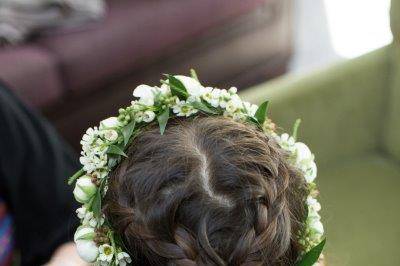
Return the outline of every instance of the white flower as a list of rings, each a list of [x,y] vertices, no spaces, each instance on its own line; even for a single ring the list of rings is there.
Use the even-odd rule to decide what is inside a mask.
[[[114,254],[114,248],[111,246],[107,244],[104,244],[100,246],[99,249],[100,255],[99,253],[98,261],[101,263],[107,263],[104,265],[106,265],[112,261]]]
[[[82,221],[82,225],[84,225],[92,227],[96,227],[98,225],[102,225],[104,222],[104,217],[101,217],[99,220],[94,217],[94,213],[89,211],[87,211],[84,216]]]
[[[177,76],[173,76],[177,79],[184,85],[189,95],[189,96],[193,96],[194,98],[198,98],[206,92],[205,88],[195,79],[190,77],[179,75],[175,75]]]
[[[324,229],[323,225],[319,219],[312,219],[309,225],[309,227],[316,235],[315,237],[317,238],[323,235],[324,233]]]
[[[245,110],[246,110],[248,115],[254,117],[256,112],[258,108],[258,106],[254,104],[252,104],[248,102],[243,102],[243,106]]]
[[[79,178],[76,183],[73,193],[75,197],[76,200],[81,203],[88,203],[92,197],[93,197],[97,190],[97,188],[95,184],[91,181],[91,177],[90,177],[86,175],[84,176]]]
[[[210,99],[211,98],[209,102],[213,107],[217,108],[219,105],[219,99],[221,94],[221,90],[216,88],[215,88],[211,91],[211,95]]]
[[[117,131],[116,131],[112,129],[108,129],[110,130],[105,130],[103,134],[104,134],[104,138],[107,140],[111,142],[116,141],[118,137],[118,135]]]
[[[170,95],[171,91],[170,92],[170,87],[168,85],[164,84],[163,83],[159,89],[158,87],[158,90],[160,94],[160,95],[165,96],[166,96]]]
[[[107,156],[106,154],[102,154],[100,153],[106,152],[99,149],[99,151],[95,148],[88,153],[82,153],[82,155],[80,158],[80,162],[83,166],[83,168],[86,172],[90,173],[96,170],[103,168],[107,163]],[[99,153],[99,154],[96,154],[96,152]]]
[[[231,95],[227,90],[223,89],[220,91],[219,100],[219,106],[222,108],[226,108],[227,103],[231,100]]]
[[[212,99],[213,99],[212,94],[213,88],[211,87],[206,87],[204,88],[204,92],[201,96],[205,101],[211,103]]]
[[[180,101],[178,99],[176,105],[173,106],[173,112],[177,114],[177,116],[185,116],[187,117],[198,112],[199,111],[195,109],[190,105],[188,104],[184,101]]]
[[[117,117],[109,117],[109,118],[102,120],[100,123],[99,129],[102,130],[107,129],[120,127],[121,126],[121,122],[119,121]]]
[[[308,196],[307,199],[307,204],[309,208],[313,211],[317,212],[321,210],[321,206],[319,202],[314,198],[312,196]]]
[[[307,145],[301,142],[297,142],[293,145],[295,146],[296,156],[297,162],[300,163],[303,161],[306,161],[314,158],[311,157],[313,157],[311,152]]]
[[[148,123],[154,120],[155,116],[155,113],[152,111],[148,110],[143,113],[143,117],[142,118],[144,122]]]
[[[85,134],[84,134],[80,143],[84,149],[91,146],[97,138],[99,134],[99,132],[97,128],[96,127],[94,128],[89,128],[87,129]]]
[[[281,135],[282,136],[276,135],[275,137],[281,147],[282,148],[287,151],[291,152],[292,154],[295,152],[295,148],[294,146],[295,142],[294,138],[290,136],[286,133],[285,133]]]
[[[231,94],[236,94],[237,92],[237,88],[236,87],[232,87],[227,91]]]
[[[116,257],[116,264],[119,266],[125,266],[133,261],[131,259],[129,255],[125,252],[119,252]]]
[[[298,142],[294,144],[294,153],[296,157],[296,163],[299,168],[303,171],[305,179],[309,183],[313,182],[316,177],[317,173],[317,169],[316,165],[314,161],[314,156],[311,152],[309,148],[304,143]]]
[[[85,216],[87,212],[87,208],[84,206],[81,207],[76,210],[77,216],[79,219],[83,219]]]
[[[93,262],[97,259],[99,252],[98,248],[96,244],[93,240],[95,233],[94,228],[85,226],[80,226],[77,230],[74,236],[74,242],[76,243],[77,251],[80,257],[85,261],[89,263]]]
[[[227,102],[226,106],[226,110],[227,112],[232,114],[243,107],[242,102],[240,98],[237,94],[233,94],[231,97],[231,99]]]
[[[308,184],[314,181],[317,175],[317,167],[314,161],[312,161],[308,163],[306,169],[304,171],[304,176]]]
[[[149,106],[153,106],[155,98],[156,90],[155,88],[147,85],[142,84],[142,85],[137,86],[133,92],[133,96],[139,98],[139,102],[144,105]]]

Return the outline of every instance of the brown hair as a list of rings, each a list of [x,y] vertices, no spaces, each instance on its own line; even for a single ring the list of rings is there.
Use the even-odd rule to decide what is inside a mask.
[[[298,234],[302,232],[307,213],[305,208],[306,186],[304,179],[288,162],[287,154],[279,147],[275,140],[251,125],[236,122],[225,117],[197,117],[193,119],[174,119],[170,121],[164,135],[160,135],[158,128],[154,125],[143,130],[132,143],[128,151],[128,157],[113,171],[105,201],[104,211],[113,229],[121,235],[127,250],[132,255],[134,265],[288,265],[294,264],[303,248],[298,242]]]

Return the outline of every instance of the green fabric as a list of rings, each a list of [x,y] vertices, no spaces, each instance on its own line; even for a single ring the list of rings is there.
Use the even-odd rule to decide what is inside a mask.
[[[391,57],[392,63],[391,74],[392,78],[391,89],[389,98],[390,102],[387,107],[387,124],[385,128],[385,147],[388,152],[400,161],[400,0],[392,0],[391,7],[391,27],[393,35],[392,53]]]
[[[393,44],[352,60],[337,64],[327,69],[304,76],[286,76],[249,89],[240,94],[244,99],[258,104],[267,99],[270,100],[270,117],[288,132],[296,118],[301,117],[303,121],[299,133],[299,140],[307,143],[316,155],[316,159],[319,166],[318,182],[321,193],[320,198],[323,208],[322,215],[327,233],[327,246],[325,252],[328,266],[400,265],[400,257],[398,241],[400,237],[400,97],[400,0],[392,0],[391,25],[394,36]]]
[[[391,29],[393,34],[394,40],[400,40],[400,0],[392,0],[391,3],[390,17],[391,21]]]
[[[394,156],[400,162],[400,45],[394,43],[393,46],[391,59],[392,59],[391,79],[391,83],[389,99],[389,103],[386,110],[387,116],[387,123],[384,129],[385,143],[385,147],[393,157]]]
[[[398,240],[400,236],[400,228],[399,224],[400,218],[399,206],[400,200],[400,165],[377,155],[369,155],[360,158],[356,158],[350,161],[323,169],[319,173],[318,182],[321,193],[320,198],[323,208],[321,212],[325,226],[327,238],[327,245],[325,251],[328,266],[358,266],[373,265],[386,266],[400,265],[400,257]]]
[[[279,79],[244,91],[240,95],[251,102],[258,103],[270,99],[270,117],[279,125],[289,132],[296,118],[302,118],[302,123],[299,132],[299,138],[308,144],[317,156],[317,162],[321,165],[338,160],[344,160],[355,155],[367,153],[378,150],[382,143],[382,128],[385,122],[384,106],[386,106],[389,92],[390,47],[386,47],[374,52],[353,60],[338,64],[328,69],[304,77],[288,76]]]

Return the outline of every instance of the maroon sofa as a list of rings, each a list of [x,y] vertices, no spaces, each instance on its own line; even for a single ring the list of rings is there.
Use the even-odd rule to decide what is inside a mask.
[[[291,53],[291,0],[109,0],[107,15],[103,21],[87,24],[76,29],[47,30],[23,45],[0,48],[0,80],[5,82],[28,104],[40,109],[56,126],[65,137],[76,147],[84,129],[106,116],[112,115],[120,105],[129,104],[132,88],[141,83],[157,83],[161,73],[187,73],[190,68],[195,68],[203,81],[218,86],[233,85],[244,87],[280,74],[284,72]]]

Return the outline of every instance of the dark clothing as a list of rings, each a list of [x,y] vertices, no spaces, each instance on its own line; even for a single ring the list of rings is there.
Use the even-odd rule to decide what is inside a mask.
[[[61,244],[71,240],[74,229],[78,223],[74,211],[78,206],[72,196],[72,188],[67,185],[67,177],[79,168],[77,158],[61,139],[47,121],[35,112],[24,105],[2,84],[0,84],[0,195],[6,202],[10,210],[14,223],[16,244],[21,256],[21,265],[40,265],[48,261],[54,250]]]

